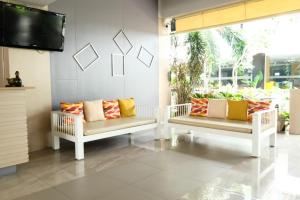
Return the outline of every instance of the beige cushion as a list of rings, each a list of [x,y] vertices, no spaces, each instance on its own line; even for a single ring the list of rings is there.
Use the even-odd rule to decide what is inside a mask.
[[[96,121],[105,120],[105,118],[103,108],[102,100],[97,100],[93,101],[84,101],[84,115],[87,122],[91,122]]]
[[[154,119],[149,119],[141,118],[132,117],[128,118],[121,118],[109,120],[102,121],[90,122],[84,124],[84,134],[85,136],[102,133],[110,131],[120,130],[121,129],[135,127],[143,125],[151,124],[156,122],[156,120]]]
[[[200,117],[185,116],[181,117],[177,117],[169,119],[169,123],[172,123],[186,125],[199,127],[208,128],[220,130],[238,132],[251,134],[252,132],[252,123],[247,121],[240,121],[221,119],[212,118]]]
[[[208,103],[208,113],[207,117],[214,118],[218,118],[225,119],[227,116],[227,100],[225,99],[210,99]]]

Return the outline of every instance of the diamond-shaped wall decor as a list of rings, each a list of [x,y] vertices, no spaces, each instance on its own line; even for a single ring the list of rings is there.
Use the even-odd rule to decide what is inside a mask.
[[[154,57],[154,55],[153,55],[146,49],[142,46],[141,47],[137,58],[145,65],[150,68],[152,64]]]
[[[133,46],[127,37],[124,31],[123,30],[122,28],[113,39],[115,43],[123,54],[123,55],[127,55],[133,47]]]
[[[95,63],[100,57],[99,55],[91,43],[89,43],[77,52],[73,57],[78,65],[82,70],[83,71],[87,70],[87,69]]]

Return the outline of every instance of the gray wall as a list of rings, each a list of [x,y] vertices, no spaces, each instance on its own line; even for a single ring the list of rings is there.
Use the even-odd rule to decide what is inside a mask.
[[[158,105],[158,5],[157,0],[70,0],[59,0],[49,6],[49,10],[67,14],[67,20],[64,52],[51,52],[52,88],[53,107],[57,108],[60,101],[67,101],[90,100],[99,98],[104,99],[112,99],[119,98],[134,97],[138,104],[145,104]],[[129,39],[134,47],[125,58],[125,77],[111,77],[111,53],[121,53],[113,41],[113,38],[122,27],[123,27]],[[87,43],[92,43],[101,56],[100,60],[87,70],[84,73],[75,62],[72,56]],[[140,62],[137,57],[141,44],[156,56],[150,69]]]
[[[160,0],[160,15],[163,19],[164,18],[174,17],[191,13],[203,10],[219,7],[230,4],[245,1],[243,0]]]

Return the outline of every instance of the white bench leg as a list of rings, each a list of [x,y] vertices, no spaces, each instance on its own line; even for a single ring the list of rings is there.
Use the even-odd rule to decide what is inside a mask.
[[[133,133],[129,133],[128,136],[129,134],[129,143],[132,145],[134,145],[134,141],[135,137],[134,137]]]
[[[277,133],[273,133],[275,134],[270,135],[269,139],[270,141],[270,147],[276,147],[277,141]]]
[[[60,140],[58,136],[53,135],[52,138],[52,148],[55,150],[59,150],[60,148]]]
[[[253,137],[252,142],[252,157],[260,157],[261,153],[261,142],[259,138]]]
[[[160,128],[160,135],[159,137],[157,134],[156,139],[160,140],[161,139],[167,140],[171,139],[174,132],[174,128],[172,128],[167,125],[163,125],[163,127],[161,127],[157,130],[159,131]]]
[[[190,141],[193,142],[194,142],[194,131],[190,130],[189,133],[190,137]]]
[[[75,142],[75,156],[76,160],[80,160],[84,159],[84,143],[82,142]]]
[[[164,125],[159,125],[158,127],[154,129],[155,133],[155,140],[158,140],[165,139],[165,133],[166,133]]]

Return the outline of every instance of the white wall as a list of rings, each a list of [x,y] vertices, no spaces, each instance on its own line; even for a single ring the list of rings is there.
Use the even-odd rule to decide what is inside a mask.
[[[243,0],[160,0],[160,15],[162,18],[166,18],[179,16],[192,13],[203,10],[205,10],[235,3],[245,1]]]
[[[157,0],[85,0],[59,0],[49,6],[49,10],[66,14],[66,29],[65,48],[63,52],[52,52],[50,55],[51,59],[52,81],[52,96],[54,109],[57,109],[61,101],[68,101],[72,102],[77,101],[97,99],[112,99],[134,97],[137,103],[143,105],[158,105],[158,70],[159,58],[158,53],[159,49],[158,24],[158,5]],[[125,77],[112,77],[111,64],[111,54],[114,53],[120,54],[121,52],[113,40],[114,36],[123,28],[133,46],[132,50],[125,57]],[[99,53],[101,58],[85,71],[82,71],[73,59],[73,55],[90,42]],[[151,67],[147,67],[137,59],[141,44],[155,56]]]

